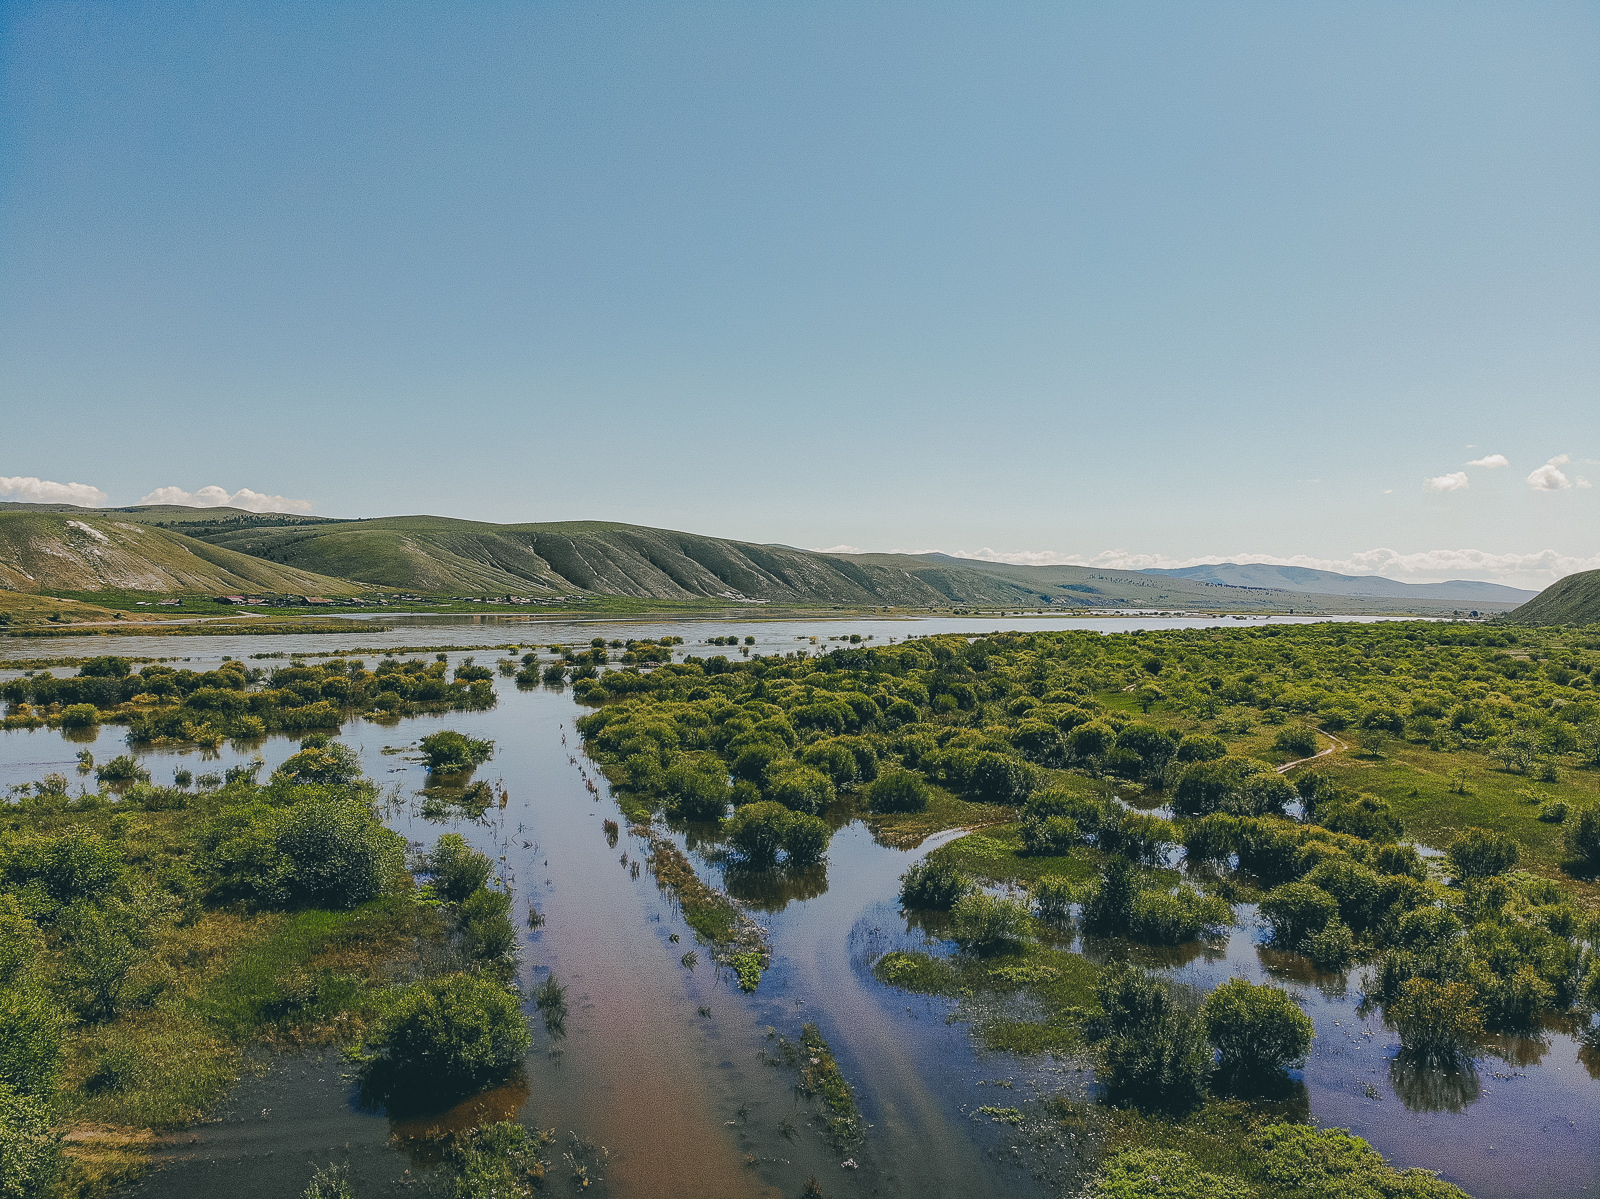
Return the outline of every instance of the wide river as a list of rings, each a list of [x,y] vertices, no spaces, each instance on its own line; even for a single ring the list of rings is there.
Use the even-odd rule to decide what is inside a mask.
[[[542,929],[523,932],[521,984],[527,996],[552,972],[568,990],[566,1035],[552,1039],[527,1003],[536,1033],[524,1087],[507,1088],[437,1120],[406,1123],[363,1109],[337,1053],[271,1059],[241,1082],[212,1119],[161,1144],[162,1169],[134,1190],[142,1196],[297,1197],[318,1165],[347,1163],[360,1197],[438,1192],[443,1182],[425,1135],[448,1123],[511,1116],[555,1133],[555,1194],[585,1162],[596,1192],[622,1197],[796,1195],[812,1174],[831,1195],[1018,1197],[1072,1194],[1082,1179],[1072,1143],[1048,1115],[1047,1098],[1092,1096],[1092,1071],[1080,1062],[1018,1057],[979,1049],[949,1002],[910,996],[877,983],[869,967],[887,948],[927,946],[897,909],[897,877],[932,844],[910,851],[881,846],[858,821],[835,834],[825,870],[780,894],[750,897],[754,916],[767,928],[774,958],[755,995],[743,995],[702,949],[695,969],[681,963],[695,938],[641,863],[647,848],[625,832],[611,845],[602,824],[618,816],[597,770],[584,758],[572,723],[583,711],[564,689],[520,689],[502,677],[494,710],[345,726],[340,738],[360,752],[368,773],[394,795],[386,819],[420,848],[455,830],[502,863],[520,914],[533,901],[546,918]],[[1264,949],[1250,908],[1241,908],[1241,922],[1223,951],[1181,952],[1148,963],[1207,988],[1233,975],[1288,985],[1315,1020],[1318,1040],[1291,1107],[1367,1138],[1397,1165],[1429,1167],[1480,1197],[1600,1195],[1600,1062],[1567,1030],[1508,1043],[1470,1075],[1415,1077],[1390,1069],[1398,1039],[1360,1005],[1362,976],[1316,977]],[[169,658],[195,669],[256,654],[365,656],[427,645],[492,666],[500,645],[584,644],[591,638],[683,637],[688,652],[739,654],[702,645],[711,636],[755,636],[754,653],[823,652],[854,633],[877,644],[930,633],[1053,628],[1100,630],[1259,625],[1262,619],[1139,617],[762,620],[755,612],[745,620],[546,621],[511,618],[416,617],[385,631],[354,620],[349,635],[17,638],[0,641],[6,660],[111,653]],[[497,742],[494,758],[476,774],[510,792],[482,821],[424,819],[416,796],[425,781],[419,764],[385,752],[445,726]],[[780,1038],[794,1042],[809,1021],[829,1040],[870,1128],[844,1161],[823,1139],[818,1108],[795,1092],[796,1073],[778,1062]],[[73,770],[76,751],[87,746],[100,760],[125,751],[123,727],[107,724],[90,743],[45,730],[0,733],[0,788]],[[185,765],[197,774],[261,756],[269,772],[298,747],[280,736],[258,746],[141,754],[158,783]],[[716,856],[678,837],[706,876],[724,881]],[[1020,1108],[1024,1123],[995,1122],[979,1107]]]

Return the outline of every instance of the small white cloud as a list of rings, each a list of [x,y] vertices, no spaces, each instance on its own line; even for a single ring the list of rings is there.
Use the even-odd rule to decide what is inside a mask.
[[[1556,491],[1568,489],[1573,485],[1564,472],[1558,468],[1570,461],[1569,455],[1561,454],[1552,458],[1544,465],[1534,470],[1526,479],[1531,489],[1543,491]]]
[[[1497,469],[1509,466],[1509,460],[1502,454],[1493,454],[1485,457],[1470,461],[1466,465],[1470,467],[1479,467],[1489,469]]]
[[[861,548],[849,545],[841,545],[831,547],[814,549],[812,552],[832,554],[861,554],[869,552]]]
[[[62,503],[87,507],[103,507],[108,501],[108,495],[96,487],[75,482],[60,483],[33,477],[0,477],[0,495],[8,496],[20,502],[43,503]]]
[[[198,507],[233,507],[253,512],[310,513],[314,505],[309,501],[290,499],[280,495],[268,495],[245,488],[231,494],[219,486],[209,485],[192,492],[173,486],[158,488],[141,499],[138,503]]]
[[[1575,486],[1579,489],[1589,489],[1593,486],[1587,479],[1580,476],[1576,479]]]
[[[1386,489],[1381,493],[1385,495],[1390,495],[1394,494],[1394,489]]]
[[[1468,475],[1463,471],[1458,471],[1424,480],[1427,487],[1437,491],[1452,491],[1466,489],[1469,485]]]

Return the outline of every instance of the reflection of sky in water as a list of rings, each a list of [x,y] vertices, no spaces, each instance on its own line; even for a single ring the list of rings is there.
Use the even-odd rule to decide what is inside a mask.
[[[636,840],[609,847],[600,826],[615,810],[588,797],[567,757],[578,754],[570,698],[550,691],[523,692],[499,678],[500,706],[492,712],[411,718],[391,725],[349,721],[340,738],[360,749],[371,777],[397,790],[396,827],[420,843],[456,827],[504,862],[519,899],[537,901],[548,922],[530,941],[524,986],[536,986],[549,966],[573,985],[569,1035],[552,1058],[542,1035],[530,1062],[529,1122],[572,1125],[600,1144],[616,1124],[619,1094],[660,1095],[661,1079],[682,1090],[675,1107],[707,1119],[759,1158],[812,1159],[809,1169],[832,1171],[829,1193],[879,1186],[884,1193],[917,1194],[915,1180],[950,1177],[971,1194],[1027,1194],[1037,1186],[1021,1169],[998,1173],[985,1154],[1003,1148],[1008,1132],[967,1117],[980,1103],[1024,1107],[1031,1096],[1081,1092],[1088,1077],[1069,1063],[976,1052],[965,1027],[945,1022],[951,1005],[882,987],[871,977],[870,964],[890,948],[924,948],[925,931],[908,923],[894,902],[899,875],[917,855],[877,845],[859,823],[838,830],[825,865],[791,874],[730,873],[706,830],[680,829],[678,840],[770,929],[775,958],[756,996],[740,997],[704,954],[692,975],[677,964],[692,939],[647,874],[634,880],[618,853],[644,854]],[[1360,1008],[1361,977],[1315,976],[1304,959],[1263,948],[1249,907],[1240,907],[1241,924],[1220,951],[1193,945],[1135,955],[1202,989],[1236,975],[1289,986],[1315,1020],[1318,1036],[1300,1088],[1280,1101],[1287,1116],[1303,1103],[1321,1124],[1348,1127],[1400,1164],[1432,1167],[1481,1198],[1593,1193],[1600,1185],[1600,1060],[1566,1031],[1509,1041],[1467,1073],[1413,1070],[1393,1061],[1398,1038]],[[830,631],[873,633],[877,644],[915,632],[974,631],[976,620],[635,621],[451,623],[447,618],[427,626],[345,636],[7,639],[0,653],[11,659],[116,652],[188,659],[173,664],[203,671],[227,654],[264,668],[287,663],[287,655],[363,648],[370,669],[387,646],[452,644],[451,666],[469,653],[488,666],[504,651],[481,648],[486,640],[546,644],[683,635],[687,652],[739,657],[738,649],[697,645],[709,636],[754,633],[760,653],[827,650]],[[769,1024],[792,1038],[802,1020],[816,1020],[833,1046],[874,1130],[858,1171],[843,1179],[827,1154],[777,1135],[778,1113],[797,1109],[781,1071],[751,1065]],[[476,776],[511,789],[511,805],[475,825],[428,822],[408,797],[424,784],[421,767],[381,748],[406,745],[442,726],[497,739],[500,750]],[[109,724],[70,741],[50,730],[0,734],[0,788],[60,771],[76,782],[75,753],[86,747],[101,761],[126,751],[124,727]],[[179,767],[214,774],[259,755],[269,771],[295,751],[296,741],[282,737],[209,751],[141,750],[158,783]],[[1116,619],[983,618],[979,628],[1125,629],[1247,622]],[[325,1103],[328,1134],[359,1141],[370,1118],[344,1117],[345,1086],[301,1090],[306,1104]],[[294,1193],[305,1185],[307,1145],[321,1144],[309,1110],[280,1186],[240,1194]],[[645,1171],[635,1155],[634,1167],[617,1167],[616,1193],[648,1194],[684,1163]],[[693,1030],[655,1082],[646,1082],[653,1056],[682,1041]],[[591,1058],[627,1027],[643,1035]],[[760,1177],[787,1186],[785,1169],[772,1165]],[[976,1084],[1007,1080],[1013,1090],[994,1092]],[[270,1079],[241,1083],[241,1092],[273,1086]],[[691,1137],[701,1154],[720,1155],[706,1140]],[[699,1004],[714,1008],[715,1021],[697,1018]],[[719,1189],[713,1169],[703,1180],[709,1194]],[[261,651],[286,657],[251,661]]]

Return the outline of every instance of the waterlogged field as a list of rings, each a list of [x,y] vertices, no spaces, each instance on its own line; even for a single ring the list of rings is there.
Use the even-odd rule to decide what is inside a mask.
[[[243,767],[265,783],[319,734],[347,747],[379,792],[372,810],[418,854],[455,832],[490,861],[489,889],[509,891],[515,958],[475,952],[463,910],[414,891],[347,909],[192,892],[199,916],[158,939],[156,985],[112,1014],[74,1007],[51,1122],[69,1132],[67,1194],[113,1182],[144,1195],[300,1195],[318,1170],[341,1166],[355,1194],[469,1193],[509,1160],[516,1185],[627,1195],[1063,1194],[1088,1186],[1130,1196],[1158,1174],[1193,1194],[1307,1194],[1334,1161],[1348,1193],[1451,1194],[1445,1183],[1396,1175],[1353,1143],[1295,1133],[1312,1125],[1350,1128],[1398,1168],[1422,1167],[1478,1196],[1586,1194],[1600,1186],[1600,1062],[1586,1041],[1594,890],[1564,835],[1595,795],[1585,682],[1600,656],[1578,637],[1517,631],[1519,643],[1445,642],[1419,625],[1342,625],[1119,619],[1091,637],[1089,621],[1003,620],[1028,635],[928,639],[963,622],[549,624],[471,621],[335,637],[116,638],[117,654],[170,660],[144,684],[50,697],[32,663],[1,671],[12,728],[0,735],[0,787],[60,777],[109,799],[99,812],[67,799],[50,831],[85,821],[128,847],[192,836],[216,805],[198,796]],[[458,972],[511,985],[532,1035],[519,1069],[455,1102],[417,1092],[376,1101],[344,1049],[419,981]],[[1183,1042],[1213,1061],[1199,1004],[1231,978],[1281,987],[1311,1021],[1307,1059],[1261,1086],[1195,1068]],[[1404,1043],[1396,1010],[1412,977],[1452,992],[1461,1038],[1429,1056]],[[192,807],[147,810],[133,784],[78,771],[83,752],[100,768],[126,754],[161,787],[187,770]],[[1439,857],[1470,824],[1506,833],[1518,860],[1490,839],[1481,876],[1462,884]],[[448,729],[495,746],[471,771],[429,772],[421,739]],[[1154,1003],[1173,1050],[1154,1066],[1122,1046]],[[7,642],[10,660],[91,657],[80,642]],[[474,1130],[501,1120],[533,1133],[511,1151]],[[45,928],[45,986],[59,986],[63,933]],[[1019,906],[942,905],[939,877],[955,890]],[[903,905],[901,876],[924,860],[935,876]],[[62,712],[100,697],[95,720],[62,728]],[[1127,962],[1156,983],[1107,991]],[[1451,914],[1456,932],[1418,926],[1423,908]],[[203,692],[275,693],[244,706]],[[1332,747],[1336,752],[1280,775],[1275,767]],[[10,835],[35,832],[19,807]],[[1085,630],[1056,644],[1036,631]]]

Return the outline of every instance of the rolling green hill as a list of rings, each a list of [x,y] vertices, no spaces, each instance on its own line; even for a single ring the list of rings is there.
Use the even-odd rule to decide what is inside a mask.
[[[1547,625],[1560,624],[1577,625],[1600,624],[1600,570],[1592,570],[1571,575],[1561,579],[1503,618],[1514,623]]]
[[[1102,608],[1362,614],[1407,612],[1449,615],[1452,602],[1317,594],[1078,566],[1018,567],[941,555],[831,554],[624,524],[586,521],[504,525],[428,516],[333,520],[210,508],[139,507],[89,510],[58,506],[0,505],[0,529],[11,521],[10,541],[0,532],[0,585],[28,590],[268,590],[331,595],[350,594],[364,585],[432,595],[552,597],[598,595],[681,601],[925,608]],[[32,582],[42,572],[74,582]]]
[[[115,511],[3,504],[0,508],[0,586],[10,591],[33,593],[53,591],[90,592],[111,590],[196,593],[261,592],[345,596],[370,590],[353,583],[277,564],[135,520]]]

